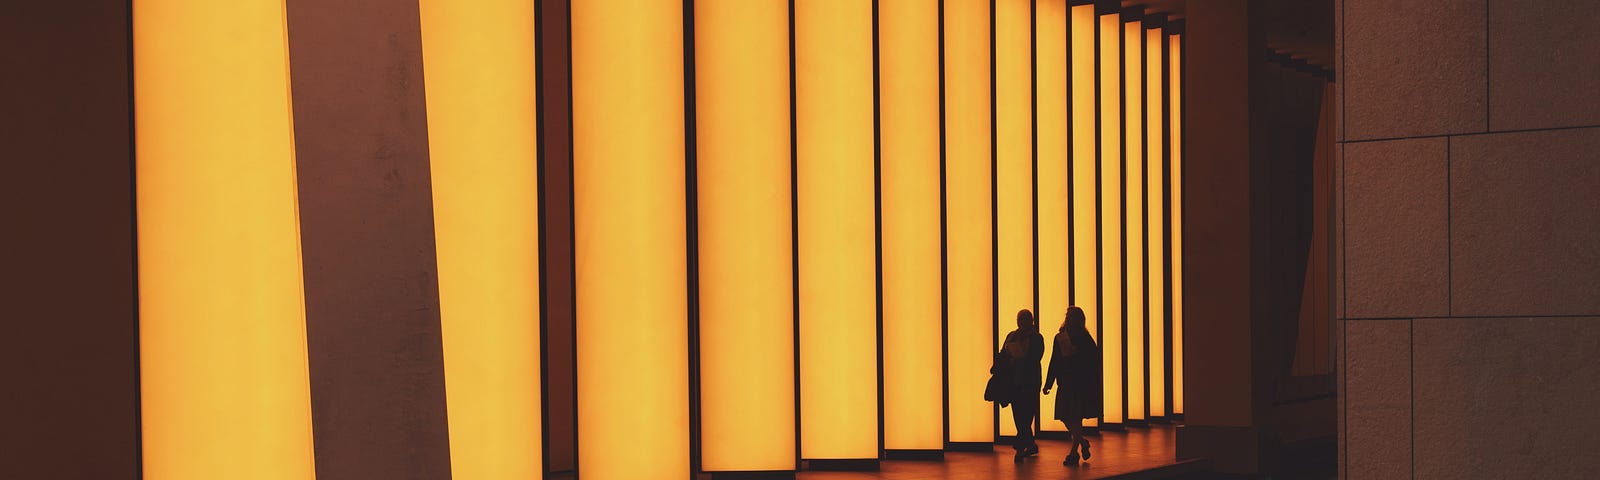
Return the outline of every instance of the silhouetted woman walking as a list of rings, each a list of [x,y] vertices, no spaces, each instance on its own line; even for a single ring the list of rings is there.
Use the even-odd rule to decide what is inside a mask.
[[[1068,309],[1065,320],[1057,333],[1042,392],[1048,396],[1053,383],[1062,386],[1055,399],[1055,417],[1064,423],[1072,440],[1072,450],[1062,464],[1067,465],[1077,464],[1081,448],[1082,460],[1090,459],[1090,445],[1083,435],[1082,419],[1099,418],[1102,408],[1101,351],[1086,328],[1086,316],[1081,308],[1074,306]]]

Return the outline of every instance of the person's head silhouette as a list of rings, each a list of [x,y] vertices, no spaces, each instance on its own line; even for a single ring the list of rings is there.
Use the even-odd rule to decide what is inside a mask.
[[[1033,315],[1031,311],[1027,309],[1021,309],[1017,314],[1016,320],[1019,329],[1024,330],[1028,330],[1036,327]]]
[[[1064,322],[1061,327],[1061,331],[1076,330],[1086,330],[1086,317],[1084,312],[1080,307],[1072,306],[1067,311]]]

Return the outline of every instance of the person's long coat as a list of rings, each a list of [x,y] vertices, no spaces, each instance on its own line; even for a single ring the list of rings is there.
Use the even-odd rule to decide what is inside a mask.
[[[1057,335],[1046,376],[1045,385],[1060,384],[1055,401],[1057,420],[1078,420],[1062,416],[1079,409],[1079,416],[1084,419],[1099,418],[1103,409],[1103,393],[1101,351],[1091,338],[1072,339],[1064,333]]]

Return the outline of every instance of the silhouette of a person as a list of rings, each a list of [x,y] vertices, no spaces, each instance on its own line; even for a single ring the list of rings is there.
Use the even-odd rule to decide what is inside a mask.
[[[1088,460],[1091,455],[1089,442],[1083,435],[1082,419],[1099,417],[1102,409],[1101,356],[1100,349],[1086,328],[1086,316],[1081,308],[1073,306],[1068,309],[1065,320],[1055,337],[1053,349],[1042,392],[1049,396],[1052,385],[1058,383],[1061,387],[1055,399],[1055,419],[1062,421],[1068,430],[1073,448],[1062,464],[1071,465],[1078,463],[1079,459]]]
[[[1039,453],[1033,426],[1039,410],[1039,397],[1032,392],[1039,391],[1041,375],[1041,361],[1044,353],[1043,340],[1031,311],[1024,309],[1017,313],[1017,328],[1006,335],[1002,354],[1011,359],[1010,375],[1013,391],[1011,404],[1013,420],[1017,433],[1013,447],[1016,451],[1015,461],[1021,462],[1025,457]]]

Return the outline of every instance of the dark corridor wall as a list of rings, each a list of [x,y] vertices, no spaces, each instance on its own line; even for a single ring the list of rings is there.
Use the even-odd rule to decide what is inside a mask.
[[[1596,478],[1600,473],[1594,432],[1600,429],[1600,195],[1595,194],[1600,177],[1600,55],[1600,3],[1586,0],[1472,0],[1426,1],[1342,0],[1337,8],[1342,105],[1340,186],[1344,297],[1337,305],[1343,328],[1341,473],[1348,478]]]

